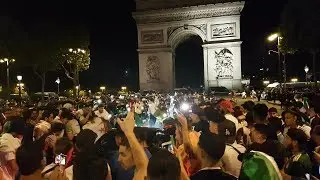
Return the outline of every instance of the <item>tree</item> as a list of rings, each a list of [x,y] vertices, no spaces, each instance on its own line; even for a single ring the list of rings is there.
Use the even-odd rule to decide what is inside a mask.
[[[72,80],[73,84],[74,95],[76,96],[76,86],[79,86],[79,73],[88,69],[89,69],[90,63],[90,53],[89,49],[74,48],[70,48],[68,49],[63,49],[60,53],[60,64],[63,69],[64,70],[67,77],[71,80]]]
[[[296,0],[290,0],[287,4],[283,13],[282,18],[282,33],[286,43],[287,49],[296,49],[302,51],[306,51],[311,53],[313,57],[313,73],[314,81],[317,82],[316,75],[316,56],[319,51],[320,47],[320,13],[318,9],[320,6],[320,0],[310,0],[303,2]]]
[[[33,72],[38,76],[41,81],[41,100],[43,103],[44,99],[44,94],[45,90],[46,78],[47,73],[51,71],[55,71],[58,69],[59,65],[55,59],[49,56],[49,57],[44,58],[37,62],[33,64],[32,63]]]
[[[0,57],[14,57],[19,65],[23,67],[31,67],[36,75],[38,76],[41,81],[41,90],[43,95],[45,88],[45,82],[47,73],[58,69],[61,65],[60,61],[61,49],[67,49],[71,47],[80,47],[89,42],[89,35],[87,27],[84,20],[80,18],[74,18],[73,22],[57,13],[56,16],[34,16],[25,18],[24,16],[0,16]],[[79,72],[84,68],[77,65]],[[73,61],[69,61],[72,62],[69,66],[73,63]],[[64,62],[63,65],[67,65]],[[77,79],[79,79],[77,74]]]

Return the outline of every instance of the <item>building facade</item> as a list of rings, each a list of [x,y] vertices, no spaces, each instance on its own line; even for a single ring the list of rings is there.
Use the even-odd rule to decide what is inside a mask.
[[[188,4],[188,1],[164,0],[166,3],[162,2],[157,6],[157,2],[161,2],[158,0],[139,0],[137,3],[137,11],[133,15],[137,23],[138,33],[139,70],[140,86],[140,90],[152,90],[169,91],[175,88],[175,50],[179,44],[191,36],[196,35],[202,39],[203,43],[204,84],[206,88],[217,86],[224,86],[230,89],[237,89],[241,88],[241,51],[240,28],[240,14],[244,6],[244,2],[238,2],[218,3],[223,1],[215,0],[213,4],[198,5],[204,2],[198,0],[193,2],[195,4]]]

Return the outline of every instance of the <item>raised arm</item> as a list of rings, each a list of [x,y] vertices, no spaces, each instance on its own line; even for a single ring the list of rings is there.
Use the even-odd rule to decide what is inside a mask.
[[[134,161],[136,168],[136,172],[133,179],[136,180],[141,180],[146,178],[147,172],[148,159],[145,152],[143,148],[138,141],[134,133],[135,120],[134,119],[134,113],[131,112],[130,111],[124,121],[122,121],[119,119],[117,119],[117,122],[126,136],[128,140],[133,156]]]
[[[186,117],[184,115],[180,114],[178,114],[177,118],[180,123],[182,127],[182,131],[183,141],[184,148],[186,152],[189,156],[194,157],[195,155],[195,151],[192,146],[189,136],[188,126]]]

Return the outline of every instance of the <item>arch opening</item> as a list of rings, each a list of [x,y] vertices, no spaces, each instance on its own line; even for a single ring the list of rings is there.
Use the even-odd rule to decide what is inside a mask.
[[[175,54],[174,62],[175,66],[174,68],[175,76],[175,88],[189,87],[194,88],[199,88],[203,86],[204,78],[204,69],[203,65],[204,63],[203,54],[203,50],[202,46],[203,42],[202,38],[198,35],[192,34],[188,34],[179,39],[181,40],[177,43],[174,50]]]

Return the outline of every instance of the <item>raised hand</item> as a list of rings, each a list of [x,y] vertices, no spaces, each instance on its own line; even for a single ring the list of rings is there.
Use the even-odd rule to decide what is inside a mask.
[[[177,113],[177,118],[183,129],[187,129],[188,127],[187,119],[186,118],[183,114],[179,113],[178,115]]]
[[[117,121],[117,122],[124,133],[131,133],[132,131],[132,134],[135,126],[134,113],[132,112],[130,112],[126,115],[128,116],[124,119],[123,120],[123,121],[118,118]]]

